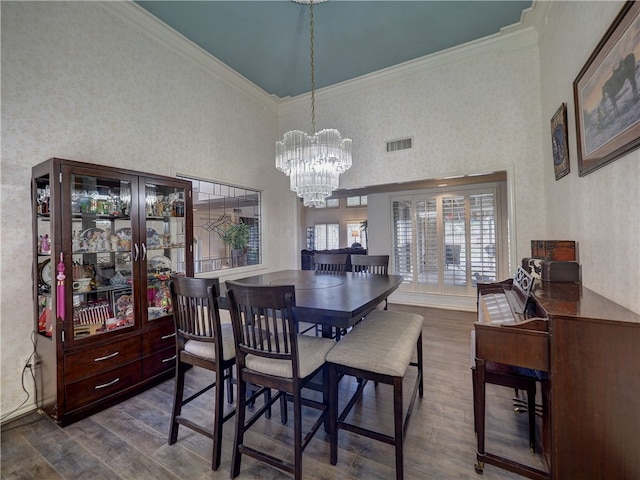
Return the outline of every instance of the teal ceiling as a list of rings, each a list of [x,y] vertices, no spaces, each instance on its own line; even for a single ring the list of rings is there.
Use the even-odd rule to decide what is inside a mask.
[[[315,67],[316,89],[329,86],[499,32],[500,28],[520,22],[522,11],[532,6],[532,1],[495,0],[491,1],[364,1],[331,0],[314,5]],[[136,1],[140,6],[270,94],[282,97],[299,95],[310,91],[309,6],[284,0],[242,1],[163,1]]]

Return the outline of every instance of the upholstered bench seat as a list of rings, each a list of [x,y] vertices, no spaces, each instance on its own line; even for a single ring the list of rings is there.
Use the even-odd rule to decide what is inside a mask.
[[[381,441],[395,446],[396,474],[397,480],[403,480],[403,445],[407,426],[418,393],[423,397],[422,335],[423,317],[416,314],[393,311],[375,310],[369,314],[339,341],[326,356],[329,374],[330,461],[334,466],[337,462],[337,450],[338,430],[343,429]],[[346,419],[361,394],[368,380],[393,386],[393,400],[394,434],[389,435],[349,423]],[[338,414],[338,381],[344,374],[358,378],[358,388],[339,416]],[[407,413],[403,418],[403,381],[409,366],[417,367],[417,374]],[[417,362],[412,362],[413,353],[417,351]]]
[[[327,355],[326,361],[348,367],[365,370],[386,375],[403,377],[408,367],[415,348],[417,339],[422,330],[423,316],[402,312],[394,312],[375,310],[365,317],[364,321],[357,325],[341,339]]]

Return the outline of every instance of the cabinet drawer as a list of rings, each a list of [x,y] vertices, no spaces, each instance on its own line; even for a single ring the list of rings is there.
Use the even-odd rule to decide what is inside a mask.
[[[139,360],[134,362],[106,372],[98,374],[80,381],[65,385],[65,409],[68,411],[87,405],[95,401],[121,391],[138,383],[141,382],[141,361]]]
[[[176,366],[176,351],[175,347],[170,347],[143,358],[143,377],[145,380],[152,377],[165,372]]]
[[[140,359],[141,355],[140,342],[140,338],[136,336],[127,339],[98,346],[79,352],[65,355],[65,378],[67,384],[117,367],[124,364]]]
[[[175,328],[173,320],[171,317],[170,321],[167,321],[156,327],[144,331],[142,343],[142,355],[145,357],[165,348],[171,347],[175,350],[176,341]]]

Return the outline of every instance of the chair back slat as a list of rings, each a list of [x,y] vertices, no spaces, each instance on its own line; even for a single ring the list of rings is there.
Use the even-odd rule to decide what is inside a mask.
[[[348,258],[348,254],[324,254],[316,253],[313,260],[316,271],[333,272],[345,272]]]
[[[295,303],[295,291],[294,286],[247,286],[227,280],[227,294],[236,344],[236,353],[240,352],[239,365],[244,366],[244,356],[251,355],[286,360],[296,364],[294,371],[297,371],[297,348],[295,321],[293,310]]]
[[[217,278],[197,278],[172,276],[169,283],[169,288],[172,299],[174,321],[177,335],[187,340],[193,339],[198,341],[213,342],[216,337],[220,335],[220,322],[217,298],[219,294],[219,282]]]
[[[389,255],[352,255],[351,260],[353,272],[357,272],[387,275],[388,271]]]

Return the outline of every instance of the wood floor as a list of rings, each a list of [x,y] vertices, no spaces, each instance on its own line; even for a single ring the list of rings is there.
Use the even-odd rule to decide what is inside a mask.
[[[181,426],[177,444],[169,446],[167,441],[173,384],[170,380],[118,405],[62,429],[36,412],[3,425],[1,437],[1,479],[12,479],[228,479],[234,428],[233,420],[225,425],[222,465],[216,473],[210,470],[212,441]],[[487,465],[482,477],[474,472],[475,448],[469,345],[469,333],[476,315],[469,313],[391,305],[390,309],[417,312],[425,317],[424,333],[425,397],[416,401],[405,444],[405,479],[466,479],[475,480],[520,479],[518,475]],[[330,466],[328,436],[321,429],[303,453],[304,479],[395,479],[393,447],[344,431],[339,434],[340,447],[337,466]],[[527,446],[527,415],[515,413],[511,405],[513,390],[487,385],[487,450],[527,463],[537,468],[544,468],[540,455],[531,453]],[[391,390],[389,386],[368,384],[362,400],[351,414],[392,434],[391,411]],[[292,425],[282,425],[277,407],[271,420],[260,419],[247,438],[277,455],[290,459]],[[286,479],[290,476],[244,455],[239,479]],[[212,397],[209,392],[190,410],[192,415],[205,419],[211,416]],[[193,368],[187,381],[202,383],[210,379],[209,372]],[[342,401],[355,384],[345,379],[340,384]]]

